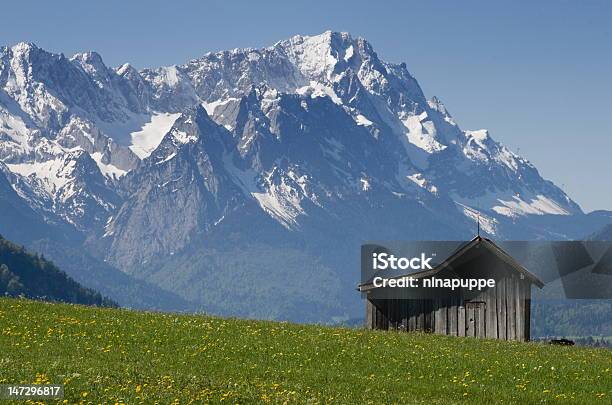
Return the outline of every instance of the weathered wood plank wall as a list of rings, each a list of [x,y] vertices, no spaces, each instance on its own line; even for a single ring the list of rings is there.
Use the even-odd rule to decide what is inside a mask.
[[[531,286],[528,281],[513,275],[497,282],[495,288],[488,289],[474,297],[467,299],[459,294],[433,300],[408,300],[404,299],[374,300],[366,300],[366,326],[373,329],[412,331],[423,331],[456,336],[465,336],[468,332],[471,336],[524,341],[529,340],[530,332],[530,312]],[[467,302],[478,303],[466,309]],[[473,324],[468,323],[473,319]]]

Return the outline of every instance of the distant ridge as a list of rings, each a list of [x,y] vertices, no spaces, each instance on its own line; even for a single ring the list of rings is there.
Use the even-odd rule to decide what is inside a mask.
[[[606,225],[605,226],[588,237],[589,240],[610,241],[612,241],[612,223]]]

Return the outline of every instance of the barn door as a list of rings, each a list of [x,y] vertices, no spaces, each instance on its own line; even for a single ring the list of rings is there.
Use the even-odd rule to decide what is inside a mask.
[[[466,302],[465,305],[466,310],[465,311],[466,320],[465,321],[466,332],[466,336],[479,337],[486,337],[486,332],[485,328],[486,304],[483,302]]]

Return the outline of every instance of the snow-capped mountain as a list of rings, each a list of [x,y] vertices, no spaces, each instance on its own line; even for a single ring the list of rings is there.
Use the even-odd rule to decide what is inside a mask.
[[[486,130],[463,131],[438,98],[427,99],[406,65],[383,62],[366,40],[345,33],[327,32],[316,36],[296,36],[262,49],[240,49],[208,54],[180,65],[138,71],[127,63],[115,69],[107,67],[98,53],[90,52],[67,58],[24,43],[0,49],[0,160],[13,191],[48,223],[59,222],[83,235],[83,248],[120,270],[155,283],[209,309],[249,315],[307,319],[296,303],[324,306],[325,317],[352,315],[359,242],[368,239],[453,239],[470,237],[478,220],[483,230],[497,238],[570,238],[595,226],[592,219],[579,226],[585,214],[562,190],[540,176],[535,166],[494,140]],[[254,311],[247,301],[267,294],[257,290],[267,283],[286,285],[290,273],[299,288],[278,295],[288,310],[270,314],[273,302]],[[232,275],[254,279],[251,288],[223,287]],[[279,269],[272,270],[255,257],[264,249]],[[330,286],[326,300],[306,291],[319,288],[323,282]],[[223,303],[239,296],[245,303],[228,310]],[[250,255],[237,265],[238,251]],[[329,294],[337,298],[329,308]],[[324,247],[342,250],[323,253]]]

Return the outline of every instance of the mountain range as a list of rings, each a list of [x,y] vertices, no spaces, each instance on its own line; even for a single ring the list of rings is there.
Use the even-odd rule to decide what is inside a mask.
[[[482,232],[498,239],[577,239],[593,233],[612,221],[611,211],[585,212],[558,187],[541,176],[535,166],[494,139],[487,130],[463,130],[438,97],[427,98],[405,64],[382,61],[367,40],[334,31],[314,36],[296,36],[262,49],[238,49],[208,54],[180,65],[138,70],[128,64],[114,68],[105,65],[100,54],[89,52],[67,57],[24,43],[0,48],[0,222],[1,233],[52,258],[75,279],[126,306],[152,309],[198,311],[248,317],[333,322],[361,316],[364,309],[354,288],[359,280],[359,246],[367,240],[454,240],[472,238],[479,223]]]

